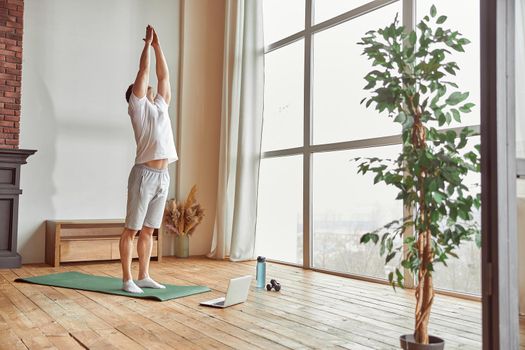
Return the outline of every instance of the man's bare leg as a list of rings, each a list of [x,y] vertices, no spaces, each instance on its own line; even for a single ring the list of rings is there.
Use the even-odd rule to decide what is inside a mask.
[[[137,249],[139,257],[139,279],[136,284],[140,287],[151,288],[164,288],[166,287],[154,281],[149,275],[149,265],[153,243],[153,235],[154,229],[146,226],[144,226],[140,232],[138,240]]]
[[[122,267],[123,275],[123,285],[122,289],[129,292],[134,293],[143,293],[142,289],[139,288],[134,282],[132,278],[131,267],[132,260],[133,242],[134,238],[137,233],[137,230],[132,230],[125,228],[121,236],[119,243],[119,248]]]

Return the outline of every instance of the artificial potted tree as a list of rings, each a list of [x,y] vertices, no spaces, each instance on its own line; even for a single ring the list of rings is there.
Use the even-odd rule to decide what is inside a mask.
[[[367,32],[358,44],[364,46],[363,54],[371,61],[374,69],[365,76],[367,83],[365,89],[371,91],[371,96],[361,100],[368,107],[374,106],[379,113],[386,114],[402,127],[402,150],[396,159],[358,158],[358,173],[375,173],[374,183],[382,182],[399,190],[397,199],[403,201],[406,216],[361,236],[361,243],[372,242],[381,246],[380,254],[385,257],[385,264],[398,256],[400,263],[387,277],[394,288],[404,286],[404,276],[401,267],[410,271],[415,280],[415,333],[399,337],[403,349],[443,349],[445,340],[428,335],[428,326],[434,295],[432,276],[435,264],[445,263],[449,257],[457,257],[455,251],[463,241],[479,238],[479,227],[472,215],[480,206],[480,194],[470,194],[469,189],[462,181],[468,173],[480,171],[479,144],[469,151],[466,140],[476,132],[467,127],[457,130],[444,129],[454,120],[460,123],[463,113],[471,112],[474,104],[466,101],[470,93],[458,91],[458,85],[450,80],[450,75],[455,75],[459,68],[457,64],[449,59],[452,50],[462,52],[469,41],[458,32],[441,27],[448,17],[437,15],[436,6],[431,6],[430,15],[424,17],[417,25],[416,31],[408,31],[398,23],[397,15],[392,24],[384,28]],[[409,228],[414,235],[407,235]]]

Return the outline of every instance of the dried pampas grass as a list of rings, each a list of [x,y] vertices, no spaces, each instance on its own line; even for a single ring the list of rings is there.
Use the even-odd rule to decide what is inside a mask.
[[[200,204],[196,203],[196,195],[197,189],[195,184],[184,202],[178,202],[174,199],[168,200],[164,212],[164,225],[169,233],[172,233],[180,236],[185,235],[191,235],[197,226],[202,220],[204,216],[204,211]]]

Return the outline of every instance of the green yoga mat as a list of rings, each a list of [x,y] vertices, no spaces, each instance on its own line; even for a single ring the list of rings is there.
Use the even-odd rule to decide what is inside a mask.
[[[165,289],[143,288],[144,293],[139,294],[131,293],[122,290],[122,279],[106,276],[98,276],[71,271],[73,272],[67,272],[30,277],[18,278],[14,280],[18,282],[26,282],[45,285],[90,291],[134,297],[154,299],[159,301],[163,301],[211,291],[208,287],[202,286],[180,286],[167,284],[159,282],[167,287]]]

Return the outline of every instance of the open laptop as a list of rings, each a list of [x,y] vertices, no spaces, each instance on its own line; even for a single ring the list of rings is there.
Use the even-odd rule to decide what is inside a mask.
[[[225,297],[222,297],[207,301],[201,302],[200,305],[222,308],[241,303],[246,301],[248,294],[252,276],[250,275],[240,277],[231,279],[229,282],[228,289]]]

